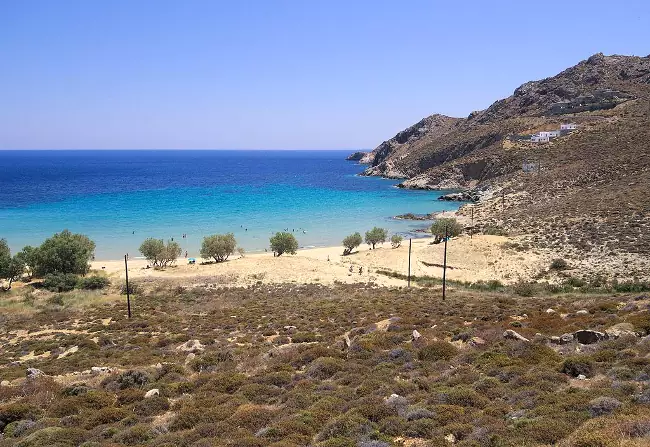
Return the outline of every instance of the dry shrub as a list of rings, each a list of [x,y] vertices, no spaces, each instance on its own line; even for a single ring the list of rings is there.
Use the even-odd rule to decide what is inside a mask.
[[[252,431],[255,431],[266,426],[276,415],[278,411],[267,406],[248,404],[239,406],[235,412],[229,420],[229,421],[238,426],[246,428]]]
[[[418,359],[421,361],[428,361],[449,360],[458,354],[458,349],[453,345],[445,341],[432,341],[418,351]]]

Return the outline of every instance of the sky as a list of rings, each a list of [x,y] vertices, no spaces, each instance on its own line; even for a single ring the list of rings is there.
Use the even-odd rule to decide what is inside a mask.
[[[186,0],[0,0],[0,149],[370,149],[433,112],[463,117],[511,94],[521,83],[554,75],[597,52],[645,56],[650,55],[650,2],[646,0],[589,0],[532,2],[516,0],[467,0],[462,2],[405,0]]]

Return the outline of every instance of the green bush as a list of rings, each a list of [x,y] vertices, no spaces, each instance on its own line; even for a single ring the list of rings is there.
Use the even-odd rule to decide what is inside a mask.
[[[403,237],[399,235],[393,235],[391,238],[391,246],[394,248],[398,248],[400,247],[403,240]]]
[[[419,350],[418,353],[418,359],[422,361],[426,361],[449,360],[458,354],[458,349],[453,345],[445,341],[433,341]]]
[[[94,275],[79,279],[78,287],[82,289],[89,290],[93,290],[104,289],[110,285],[110,280],[104,276]]]
[[[435,221],[432,225],[430,229],[433,236],[436,237],[441,238],[445,237],[445,234],[450,237],[455,237],[461,234],[463,230],[463,226],[454,218],[440,218]]]
[[[274,236],[270,238],[270,245],[271,249],[275,256],[280,256],[285,253],[295,254],[298,248],[298,242],[293,234],[286,232],[277,232]]]
[[[581,375],[588,377],[592,377],[595,369],[593,360],[591,358],[578,356],[576,356],[565,359],[562,365],[561,372],[574,377]]]
[[[525,297],[530,297],[536,295],[537,287],[536,283],[523,281],[520,281],[512,286],[514,293],[520,296]]]
[[[89,263],[93,255],[95,247],[95,243],[86,236],[81,234],[74,234],[67,230],[56,234],[44,241],[42,245],[36,250],[34,272],[38,276],[42,276],[50,274],[69,274],[84,275],[88,272],[90,267]]]
[[[57,273],[46,275],[44,280],[42,286],[46,289],[53,292],[65,292],[70,291],[76,288],[79,281],[79,277],[77,275],[68,273]]]
[[[219,234],[208,236],[203,239],[202,246],[200,252],[202,257],[207,259],[212,257],[217,262],[222,262],[227,260],[229,256],[235,252],[236,246],[236,241],[233,233],[222,234],[224,235]]]
[[[181,247],[177,242],[169,241],[165,244],[163,240],[152,238],[147,238],[141,245],[139,249],[140,253],[154,266],[161,267],[165,267],[168,265],[173,264],[180,255],[182,251]]]

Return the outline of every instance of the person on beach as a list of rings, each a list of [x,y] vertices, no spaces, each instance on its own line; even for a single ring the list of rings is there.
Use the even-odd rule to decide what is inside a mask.
[[[353,271],[353,267],[354,266],[350,265],[349,270],[350,273],[354,272]]]
[[[359,275],[362,275],[363,269],[363,268],[361,265],[359,268]]]
[[[189,257],[188,256],[188,251],[185,251],[185,258]]]

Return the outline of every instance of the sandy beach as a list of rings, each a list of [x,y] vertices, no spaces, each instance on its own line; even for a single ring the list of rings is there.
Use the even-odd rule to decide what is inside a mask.
[[[392,248],[388,242],[372,250],[364,244],[348,256],[342,256],[343,246],[299,250],[296,255],[286,255],[276,258],[270,253],[251,254],[241,257],[234,255],[224,263],[200,265],[204,260],[198,259],[196,264],[190,266],[185,258],[178,259],[175,265],[162,270],[146,268],[148,261],[141,259],[130,259],[129,264],[129,278],[135,280],[162,278],[172,279],[186,285],[207,283],[224,286],[242,286],[259,283],[283,283],[288,282],[332,284],[336,282],[348,283],[373,282],[380,285],[395,286],[405,285],[405,281],[377,273],[377,270],[386,270],[406,275],[408,271],[408,241],[404,241],[399,248]],[[472,238],[464,235],[450,240],[448,245],[447,266],[447,278],[460,281],[499,280],[505,283],[515,282],[521,278],[528,279],[538,272],[549,261],[545,255],[531,251],[519,252],[504,249],[502,245],[511,239],[501,236],[477,235]],[[431,244],[432,238],[412,240],[411,275],[442,277],[442,268],[444,244]],[[111,278],[124,278],[124,260],[111,261],[96,261],[92,263],[92,269],[106,272]]]

